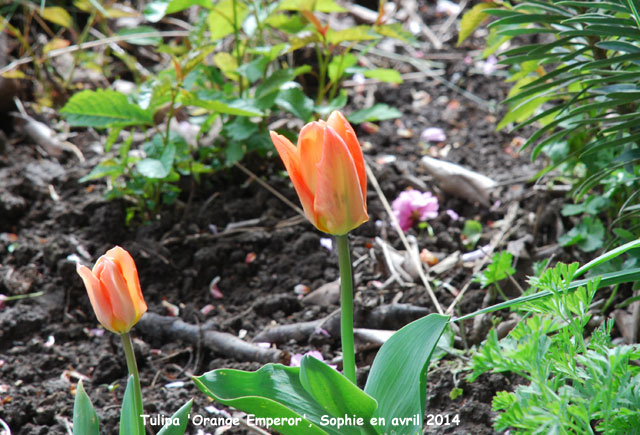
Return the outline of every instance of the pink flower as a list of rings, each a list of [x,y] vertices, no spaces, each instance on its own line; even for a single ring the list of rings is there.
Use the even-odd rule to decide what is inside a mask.
[[[321,352],[314,350],[306,352],[304,355],[298,353],[291,355],[290,366],[295,367],[299,367],[301,363],[303,356],[309,356],[313,357],[318,360],[324,362],[323,356]],[[337,369],[336,365],[327,364],[333,369]]]
[[[399,196],[393,201],[392,206],[394,213],[403,231],[407,232],[417,221],[425,221],[437,217],[439,208],[438,199],[429,192],[422,193],[416,190],[411,189],[401,192]]]

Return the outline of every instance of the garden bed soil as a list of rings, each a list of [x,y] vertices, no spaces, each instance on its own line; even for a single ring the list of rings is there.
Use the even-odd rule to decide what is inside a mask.
[[[126,202],[119,200],[107,202],[102,197],[106,187],[102,181],[81,184],[77,181],[99,162],[102,137],[84,130],[73,140],[88,160],[81,164],[72,153],[56,158],[43,154],[17,131],[8,128],[9,139],[0,157],[0,293],[12,295],[42,292],[43,296],[11,302],[0,310],[0,416],[16,435],[64,434],[70,430],[75,386],[81,377],[100,418],[102,434],[116,433],[127,369],[119,338],[99,327],[76,269],[76,260],[89,265],[115,244],[126,248],[135,259],[149,312],[169,316],[171,306],[178,307],[180,319],[205,331],[227,332],[248,342],[269,326],[309,321],[328,316],[338,305],[303,304],[294,290],[300,284],[313,290],[338,278],[337,254],[321,245],[322,234],[250,176],[236,167],[203,177],[198,185],[186,180],[180,201],[145,225],[125,227]],[[356,128],[366,157],[389,202],[403,190],[410,186],[434,192],[440,200],[439,216],[429,222],[434,232],[411,230],[420,245],[442,258],[456,251],[466,252],[460,232],[466,219],[480,220],[485,230],[479,245],[487,244],[498,231],[510,205],[520,203],[513,229],[502,243],[531,235],[526,244],[528,253],[555,241],[554,219],[542,220],[540,211],[554,198],[548,193],[533,190],[524,179],[538,171],[526,155],[517,155],[519,139],[494,129],[501,115],[456,93],[436,79],[426,78],[397,86],[378,85],[373,99],[397,107],[404,115],[399,119],[379,122],[380,129]],[[192,414],[211,415],[212,406],[225,410],[198,391],[189,378],[220,367],[257,370],[261,363],[245,361],[196,343],[134,327],[132,334],[141,373],[145,412],[169,416],[190,398],[195,398]],[[380,290],[379,285],[389,277],[376,236],[398,249],[404,250],[377,193],[370,186],[368,196],[370,220],[350,235],[357,279],[356,305],[366,311],[387,304],[411,304],[435,312],[434,306],[419,280],[404,288],[394,283]],[[493,434],[491,400],[496,391],[511,388],[513,379],[500,375],[483,375],[475,383],[467,383],[461,361],[449,356],[436,363],[428,378],[427,414],[459,415],[459,425],[425,427],[428,433]],[[423,154],[440,157],[494,178],[503,185],[493,193],[490,208],[445,194],[419,161]],[[455,50],[448,43],[442,51],[447,79],[453,79],[485,101],[496,102],[505,97],[506,88],[499,77],[484,75],[464,60],[470,45]],[[258,177],[297,204],[296,196],[277,156],[265,158],[250,154],[242,163]],[[316,334],[309,340],[290,340],[278,345],[284,364],[294,354],[318,349],[329,362],[339,357],[339,338]],[[472,276],[473,265],[460,264],[437,278],[460,290]],[[473,283],[459,305],[461,314],[480,308],[487,294]],[[362,344],[358,352],[359,382],[363,382],[376,349]],[[425,127],[442,127],[448,138],[440,143],[423,143],[418,138]],[[441,285],[435,293],[445,309],[455,297]],[[530,273],[531,258],[519,262],[518,274]],[[188,433],[218,433],[214,427],[190,428]],[[223,298],[215,299],[210,286],[215,277]],[[347,113],[358,106],[359,97],[353,95]],[[473,335],[473,320],[465,323],[467,334]],[[412,319],[405,318],[393,325],[396,329]],[[460,396],[451,399],[454,388],[462,388]],[[446,210],[452,210],[461,217],[455,221]],[[243,428],[233,428],[227,433],[245,433]]]

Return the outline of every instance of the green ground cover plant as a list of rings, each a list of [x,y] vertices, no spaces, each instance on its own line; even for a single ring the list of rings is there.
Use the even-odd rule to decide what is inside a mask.
[[[481,3],[469,10],[462,19],[459,43],[472,34],[474,29],[490,17],[495,17],[488,25],[489,31],[484,57],[498,52],[505,43],[510,43],[509,48],[499,53],[500,63],[508,69],[508,81],[514,83],[505,102],[509,109],[498,125],[498,129],[510,126],[515,130],[534,125],[539,127],[523,145],[522,149],[531,148],[533,158],[546,154],[548,165],[537,176],[555,174],[555,181],[572,186],[571,195],[575,203],[564,207],[564,216],[580,216],[573,229],[558,241],[564,246],[575,245],[587,253],[614,243],[632,240],[640,227],[640,209],[637,204],[640,187],[640,153],[637,128],[640,111],[638,104],[639,87],[637,79],[640,50],[640,17],[637,3],[631,0],[616,0],[604,2],[560,1],[543,0]],[[528,38],[528,43],[520,43],[521,38]],[[636,255],[632,264],[639,263]]]
[[[128,210],[127,221],[137,216],[143,221],[151,219],[163,206],[172,204],[180,192],[178,182],[181,177],[190,176],[197,182],[201,174],[230,166],[251,152],[265,154],[273,149],[266,130],[269,120],[280,113],[287,112],[305,122],[346,106],[348,94],[340,87],[343,80],[357,73],[383,81],[401,83],[400,73],[391,69],[371,69],[356,65],[361,54],[352,52],[353,45],[364,42],[373,47],[384,35],[404,39],[407,35],[398,24],[361,25],[336,31],[316,16],[317,12],[330,13],[345,11],[334,1],[305,2],[286,0],[276,2],[228,0],[210,2],[158,0],[147,4],[144,17],[152,23],[189,8],[197,8],[198,21],[181,44],[165,43],[150,26],[141,26],[122,35],[128,42],[152,46],[157,52],[171,55],[172,62],[165,68],[145,77],[138,77],[139,85],[130,95],[114,90],[84,90],[74,94],[60,112],[72,126],[107,129],[109,133],[105,146],[106,157],[83,181],[107,177],[109,184],[108,198],[129,198],[132,203]],[[385,105],[376,105],[350,114],[354,123],[400,116],[398,111]],[[184,122],[193,129],[192,139],[175,131],[175,122]],[[314,49],[316,56],[309,59],[297,60],[307,48]],[[142,132],[145,138],[141,144],[133,142],[133,132]]]

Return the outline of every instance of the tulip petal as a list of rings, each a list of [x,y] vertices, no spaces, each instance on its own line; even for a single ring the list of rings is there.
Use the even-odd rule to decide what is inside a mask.
[[[332,112],[327,121],[327,124],[334,129],[339,136],[344,140],[353,159],[355,164],[358,177],[364,198],[366,198],[367,186],[367,181],[362,150],[354,130],[351,125],[341,112],[337,111]]]
[[[99,322],[106,328],[111,330],[112,318],[111,302],[109,296],[98,279],[89,268],[78,263],[76,267],[77,272],[83,280],[93,309]]]
[[[127,332],[135,323],[137,314],[134,305],[134,300],[132,299],[125,280],[121,273],[120,269],[113,260],[103,255],[98,260],[94,268],[94,273],[98,278],[108,293],[111,301],[111,307],[113,314],[112,328],[119,333]]]
[[[322,158],[318,164],[318,178],[314,205],[318,221],[317,227],[321,230],[334,235],[343,235],[368,220],[365,201],[358,176],[354,160],[346,144],[333,128],[327,127],[325,132]]]
[[[316,219],[313,207],[313,194],[306,183],[301,171],[300,159],[297,148],[285,137],[271,130],[270,136],[283,162],[302,204],[305,214],[310,221],[315,225]]]
[[[300,159],[300,166],[302,175],[305,180],[307,185],[312,193],[316,193],[317,173],[317,166],[322,157],[322,151],[324,140],[324,132],[326,125],[323,120],[318,122],[312,122],[304,126],[300,133],[298,141],[298,152]]]
[[[134,308],[136,312],[136,317],[135,321],[137,322],[142,315],[147,311],[147,306],[142,293],[138,275],[137,268],[133,259],[127,251],[120,247],[118,245],[106,252],[105,256],[113,260],[118,267],[124,279],[131,298],[134,303]]]

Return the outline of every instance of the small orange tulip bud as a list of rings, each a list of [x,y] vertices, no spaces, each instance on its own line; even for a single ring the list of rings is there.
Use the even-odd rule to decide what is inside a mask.
[[[368,220],[366,201],[366,176],[362,151],[353,128],[342,114],[336,111],[331,114],[327,121],[312,122],[302,127],[296,147],[284,136],[271,131],[271,138],[289,174],[303,207],[306,216],[312,224],[322,231],[334,235],[344,235]]]
[[[135,263],[130,254],[121,247],[116,246],[98,259],[92,270],[85,266],[77,264],[77,271],[83,280],[89,296],[91,304],[98,320],[105,328],[117,334],[127,333],[139,320],[146,311],[147,307],[142,294]]]

